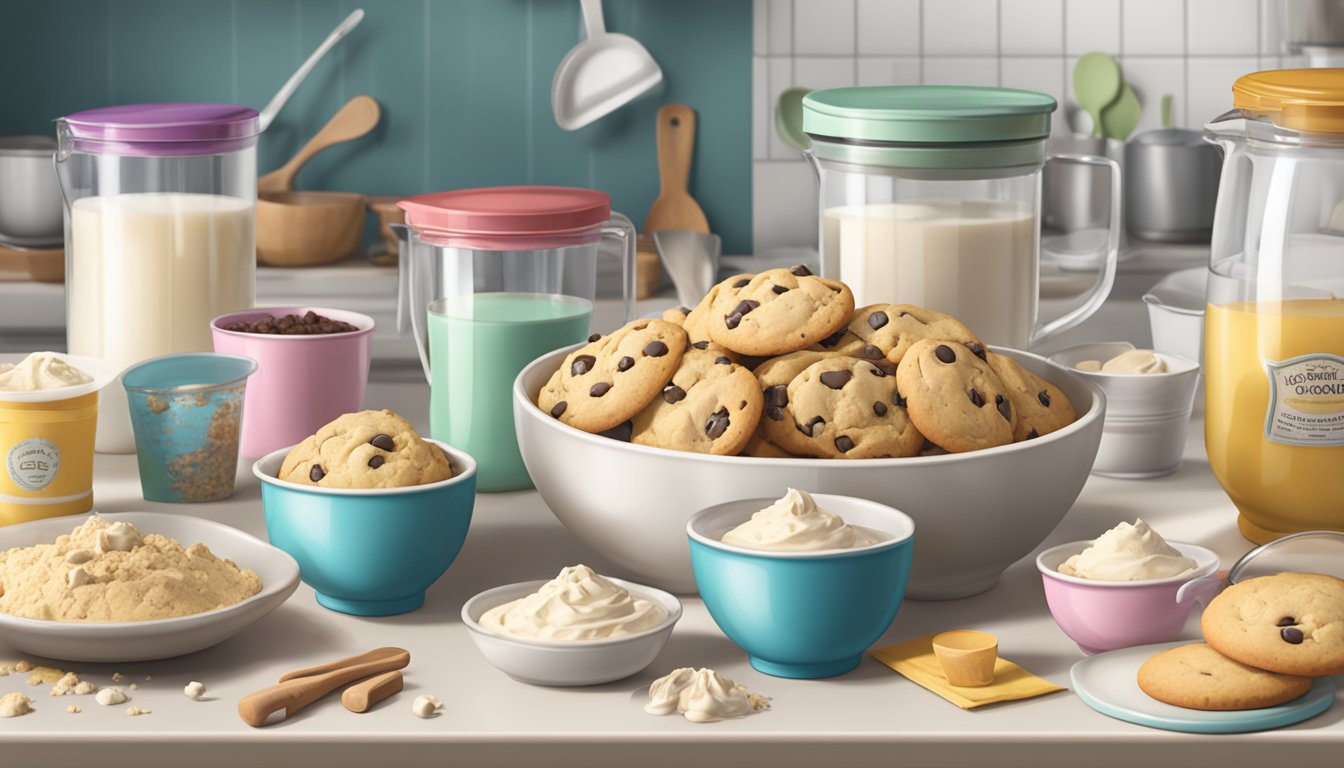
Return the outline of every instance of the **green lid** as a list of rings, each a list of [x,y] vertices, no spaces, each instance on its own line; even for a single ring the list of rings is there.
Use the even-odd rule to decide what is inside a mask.
[[[1023,90],[960,86],[909,85],[904,86],[853,87],[813,91],[803,99],[804,131],[816,137],[873,142],[943,144],[1016,141],[1046,138],[1050,131],[1050,114],[1057,108],[1055,99],[1045,94]]]

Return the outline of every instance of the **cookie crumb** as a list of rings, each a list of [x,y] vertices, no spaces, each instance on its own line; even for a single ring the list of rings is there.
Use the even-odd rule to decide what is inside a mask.
[[[25,715],[33,711],[31,699],[19,692],[13,692],[0,697],[0,717],[9,718]]]
[[[435,696],[429,695],[423,695],[418,697],[413,701],[412,710],[415,715],[423,719],[429,718],[437,716],[444,706],[443,702]]]
[[[75,672],[67,672],[59,679],[55,683],[50,693],[51,696],[59,696],[68,695],[76,692],[76,688],[83,683]]]
[[[102,688],[97,693],[95,699],[98,704],[104,706],[111,706],[123,703],[127,701],[127,696],[119,689],[114,687]]]
[[[130,690],[138,690],[138,684],[136,683],[132,683],[128,686]]]
[[[52,667],[38,666],[31,669],[31,674],[27,682],[31,686],[37,686],[49,684],[53,684],[60,680],[66,675],[65,671]]]
[[[118,672],[114,672],[111,677],[112,682],[117,683],[124,681],[124,676]]]
[[[193,700],[200,700],[204,695],[206,691],[206,687],[203,683],[196,681],[191,681],[184,687],[183,692],[186,697]]]
[[[72,714],[76,714],[81,712],[81,708],[78,706],[73,704],[66,707],[66,712]]]
[[[23,660],[19,660],[13,667],[13,672],[23,673],[31,671],[33,668],[30,662]]]
[[[148,709],[144,709],[134,706],[127,708],[126,712],[127,716],[134,717],[145,715],[152,714],[152,710]]]

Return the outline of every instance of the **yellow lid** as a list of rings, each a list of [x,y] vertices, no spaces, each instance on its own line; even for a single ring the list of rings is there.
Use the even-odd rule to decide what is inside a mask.
[[[1281,127],[1310,132],[1344,133],[1344,69],[1333,68],[1261,71],[1243,76],[1233,84],[1234,107],[1249,112],[1264,115]]]

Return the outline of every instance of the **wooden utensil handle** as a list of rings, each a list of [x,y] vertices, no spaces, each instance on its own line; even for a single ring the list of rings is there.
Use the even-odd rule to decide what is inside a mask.
[[[409,653],[404,652],[376,661],[355,665],[318,675],[295,678],[249,695],[240,700],[237,707],[240,717],[248,724],[254,727],[262,727],[273,713],[283,709],[287,718],[293,716],[307,706],[344,685],[368,677],[403,668],[409,664]]]
[[[396,657],[409,652],[397,647],[381,647],[358,655],[320,665],[285,673],[279,677],[278,682],[282,683],[293,679],[323,674],[343,668]]]
[[[364,713],[377,704],[402,690],[404,685],[404,677],[400,671],[392,671],[364,681],[348,688],[342,693],[341,700],[346,709],[355,713]]]
[[[683,192],[687,190],[694,147],[696,127],[696,116],[693,109],[683,104],[666,104],[658,110],[656,137],[660,182],[660,194]]]

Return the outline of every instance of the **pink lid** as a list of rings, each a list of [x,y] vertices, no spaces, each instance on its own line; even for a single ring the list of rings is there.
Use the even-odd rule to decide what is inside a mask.
[[[600,236],[600,228],[611,216],[610,198],[606,193],[584,188],[541,186],[512,186],[459,190],[425,194],[402,200],[397,205],[406,212],[406,222],[422,240],[442,245],[502,250],[525,248],[534,249],[594,241]]]

